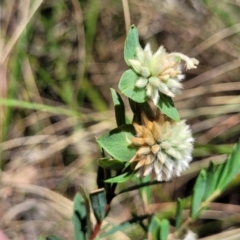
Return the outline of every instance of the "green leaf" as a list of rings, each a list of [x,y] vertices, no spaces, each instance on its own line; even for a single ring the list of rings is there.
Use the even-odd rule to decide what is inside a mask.
[[[62,238],[52,235],[48,236],[47,235],[46,240],[64,240]]]
[[[130,70],[125,71],[122,76],[121,75],[120,81],[118,86],[122,94],[123,94],[129,98],[136,102],[141,103],[146,101],[146,92],[144,88],[141,89],[136,87],[135,86],[136,83],[139,78],[139,77],[133,70],[129,69]]]
[[[106,204],[107,206],[106,197],[106,192],[104,188],[100,189],[99,189],[90,193],[90,198],[92,206],[93,211],[98,223],[102,222],[105,216]]]
[[[218,189],[223,190],[233,179],[240,171],[240,143],[239,143],[234,146],[232,151],[228,158],[224,164],[224,167],[222,171],[220,176],[218,185]]]
[[[126,172],[122,174],[112,178],[105,180],[105,182],[110,183],[121,183],[126,181],[130,179],[131,178],[133,173],[129,171],[130,172]]]
[[[141,47],[139,43],[138,29],[137,31],[137,29],[133,24],[130,28],[129,32],[126,39],[124,49],[124,59],[127,65],[129,65],[128,62],[129,59],[135,59],[136,55],[136,51],[137,47]]]
[[[139,189],[139,191],[143,197],[144,195],[142,194],[146,194],[147,200],[147,204],[151,204],[152,193],[151,195],[151,189],[149,185],[147,185],[144,187]],[[140,182],[145,183],[149,183],[151,178],[151,176],[149,175],[142,178],[138,178],[137,176],[138,183]]]
[[[206,186],[206,171],[202,169],[198,177],[194,187],[192,199],[191,208],[191,216],[192,218],[196,218],[197,217],[204,194]]]
[[[120,126],[126,124],[125,117],[125,107],[120,95],[113,89],[111,87],[110,91],[111,90],[112,97],[114,105],[115,111],[115,116],[117,124],[117,126]]]
[[[160,239],[163,240],[167,240],[169,232],[169,223],[167,219],[163,219],[162,221],[161,219],[160,226]]]
[[[150,223],[148,227],[148,231],[151,235],[151,239],[155,240],[160,239],[160,226],[161,222],[160,221],[156,216],[152,216],[150,222]]]
[[[102,168],[107,169],[118,171],[122,170],[125,166],[125,164],[121,161],[114,159],[111,160],[107,158],[101,158],[98,163]]]
[[[73,218],[74,230],[74,234],[75,240],[86,240],[85,234],[87,233],[87,212],[85,204],[85,201],[82,196],[78,193],[77,193],[74,198],[74,207]]]
[[[105,150],[115,159],[125,162],[130,160],[135,155],[136,151],[136,146],[132,145],[130,140],[133,136],[134,138],[135,131],[133,127],[134,126],[127,124],[129,125],[123,125],[107,133],[98,139],[97,140],[97,141],[100,145]]]
[[[206,184],[205,191],[202,201],[205,201],[216,189],[216,188],[218,181],[218,175],[216,174],[216,170],[218,166],[217,166],[211,162],[209,168],[208,166],[207,173]]]
[[[90,236],[92,231],[92,225],[90,217],[91,210],[90,209],[90,202],[89,195],[86,191],[82,184],[79,185],[80,189],[79,189],[84,200],[85,205],[87,213],[86,220],[87,240]]]
[[[178,198],[177,202],[176,213],[176,217],[175,215],[176,220],[176,224],[175,225],[177,230],[179,228],[182,223],[182,215],[183,207],[183,203],[182,199]]]
[[[161,94],[160,97],[158,104],[157,102],[157,106],[161,111],[161,112],[168,116],[170,118],[176,121],[179,121],[180,119],[177,109],[175,107],[173,102],[171,98],[163,94]]]
[[[0,98],[0,105],[1,105],[9,107],[14,107],[18,108],[31,109],[46,112],[62,115],[71,116],[69,117],[76,116],[80,116],[80,114],[78,112],[63,108],[59,106],[58,107],[54,106],[51,106],[37,103],[31,102],[22,101],[17,99],[6,99]]]

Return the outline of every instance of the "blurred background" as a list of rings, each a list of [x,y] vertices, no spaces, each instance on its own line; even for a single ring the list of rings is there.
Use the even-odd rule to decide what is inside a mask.
[[[186,119],[191,126],[195,141],[194,160],[190,168],[178,179],[162,185],[151,186],[153,196],[149,211],[156,212],[171,205],[178,197],[185,197],[191,194],[193,184],[200,169],[207,167],[210,161],[219,163],[225,160],[233,145],[239,140],[240,128],[240,67],[240,1],[236,0],[211,1],[177,0],[128,0],[46,0],[1,0],[0,5],[0,155],[0,229],[9,239],[24,240],[42,239],[49,234],[56,234],[66,239],[73,239],[71,219],[74,194],[81,189],[82,184],[88,193],[96,189],[97,160],[101,155],[95,139],[116,126],[109,87],[117,90],[117,85],[122,73],[128,68],[123,59],[123,49],[127,30],[132,23],[138,27],[142,47],[149,41],[155,52],[161,44],[170,52],[181,52],[200,61],[198,68],[187,72],[182,95],[173,99],[182,119]],[[193,226],[193,230],[206,239],[216,239],[207,236],[219,233],[234,227],[240,227],[240,177],[238,177],[227,190]],[[142,203],[136,190],[113,199],[111,212],[106,221],[112,224],[117,224],[129,218],[132,211],[143,214]],[[143,231],[137,226],[115,236],[116,239],[145,239]],[[126,100],[127,116],[131,117],[129,106]],[[127,182],[121,188],[131,183]]]

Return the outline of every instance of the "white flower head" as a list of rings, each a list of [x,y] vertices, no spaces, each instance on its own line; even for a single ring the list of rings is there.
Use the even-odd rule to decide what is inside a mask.
[[[175,53],[168,53],[163,46],[160,46],[157,52],[153,54],[148,43],[143,50],[140,46],[136,50],[136,59],[130,59],[129,62],[134,71],[139,74],[139,78],[136,82],[135,86],[138,88],[145,88],[147,96],[152,99],[156,106],[159,100],[161,92],[162,93],[170,97],[173,97],[181,91],[182,87],[181,81],[184,79],[184,75],[182,73],[181,60],[185,61],[187,70],[196,68],[199,62],[196,59],[187,57],[187,56],[181,53],[173,52]]]
[[[183,240],[197,240],[198,239],[197,234],[196,234],[190,230],[188,230]]]
[[[134,169],[138,171],[138,176],[145,176],[152,174],[159,181],[167,181],[176,176],[180,176],[181,172],[188,168],[189,163],[192,159],[193,144],[194,140],[192,137],[191,131],[188,125],[186,125],[185,121],[176,122],[157,111],[157,115],[154,121],[148,120],[144,113],[142,116],[142,125],[140,125],[133,123],[137,136],[131,139],[133,144],[139,147],[134,157],[129,161],[137,163]]]

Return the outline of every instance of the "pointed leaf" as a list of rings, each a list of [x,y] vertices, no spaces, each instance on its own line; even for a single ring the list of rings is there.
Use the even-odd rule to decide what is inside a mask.
[[[232,151],[228,158],[224,164],[224,167],[221,174],[218,185],[218,188],[222,190],[227,186],[240,171],[240,143],[239,143],[234,146]]]
[[[176,121],[179,121],[180,119],[177,109],[175,107],[173,102],[171,98],[163,94],[161,94],[160,97],[158,104],[157,102],[157,106],[161,111],[161,112],[168,116],[170,118]]]
[[[196,218],[198,214],[202,200],[205,191],[206,185],[206,171],[204,170],[202,170],[199,175],[195,184],[193,192],[191,207],[191,216],[192,218]]]
[[[104,188],[100,189],[99,189],[90,193],[90,198],[92,206],[93,211],[96,218],[99,224],[104,219],[105,215],[106,205],[107,205],[106,198],[106,192]]]
[[[101,146],[103,148],[114,158],[120,161],[128,161],[135,155],[136,151],[136,146],[132,145],[130,140],[133,136],[134,138],[135,131],[133,127],[134,126],[127,124],[129,125],[123,125],[107,133],[98,139],[97,140],[97,141]]]
[[[216,173],[215,175],[217,167],[217,166],[211,162],[209,167],[208,167],[207,171],[206,186],[204,195],[202,201],[205,201],[216,189],[216,188],[218,181],[218,177]]]
[[[139,187],[139,192],[140,192],[143,199],[144,195],[146,196],[147,204],[150,204],[151,202],[151,191],[149,183],[150,183],[151,178],[150,174],[149,176],[145,176],[141,178],[140,178],[135,175],[136,177],[133,178],[135,183],[140,184],[145,184],[145,186],[140,188]]]
[[[176,217],[175,215],[176,220],[176,224],[175,225],[177,230],[179,228],[182,223],[182,215],[183,207],[183,203],[182,199],[178,198],[177,202],[176,213]]]
[[[163,219],[162,221],[161,219],[160,226],[160,240],[167,240],[169,232],[169,221],[167,219]]]
[[[98,163],[102,168],[118,171],[122,170],[125,166],[125,164],[121,161],[114,159],[111,160],[107,158],[101,158]]]
[[[112,178],[105,180],[105,182],[110,183],[121,183],[126,181],[130,179],[131,178],[133,173],[131,172],[126,172],[122,174]]]
[[[74,234],[75,240],[86,240],[85,234],[87,233],[87,213],[84,199],[83,198],[79,193],[77,193],[74,198],[74,207],[73,218],[74,230]]]
[[[129,32],[126,39],[124,49],[124,59],[127,65],[129,65],[128,62],[129,59],[135,59],[136,55],[136,51],[137,47],[140,47],[139,40],[138,31],[137,29],[133,24],[130,28]]]
[[[118,86],[122,94],[123,94],[129,98],[136,102],[141,103],[146,101],[146,92],[144,88],[141,89],[134,86],[139,78],[139,76],[133,70],[129,69],[130,70],[125,71],[121,77]]]
[[[92,225],[90,217],[91,210],[90,209],[90,202],[89,195],[86,191],[82,184],[80,184],[80,191],[82,196],[84,200],[85,205],[87,213],[86,220],[87,238],[91,237],[90,236],[92,231]]]
[[[160,221],[156,216],[152,216],[150,222],[149,226],[148,227],[148,231],[151,235],[151,239],[160,239],[160,226],[161,222]]]
[[[111,87],[110,91],[111,90],[112,97],[114,105],[115,111],[115,116],[117,124],[117,126],[120,126],[126,124],[125,117],[125,107],[120,95],[113,89]]]

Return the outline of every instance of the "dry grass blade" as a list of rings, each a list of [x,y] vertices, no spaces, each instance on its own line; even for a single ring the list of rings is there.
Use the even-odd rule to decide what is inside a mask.
[[[34,0],[33,6],[30,8],[29,13],[29,14],[24,16],[22,20],[19,24],[13,35],[4,47],[3,49],[2,56],[0,60],[0,65],[4,63],[12,50],[15,44],[23,32],[29,22],[42,3],[44,1],[42,0],[36,0],[35,2]],[[28,13],[28,11],[25,11],[25,13]],[[24,5],[23,2],[22,4]],[[25,2],[27,2],[26,0]]]
[[[222,74],[226,73],[229,71],[236,69],[240,67],[240,60],[238,59],[232,61],[221,65],[215,68],[201,74],[185,83],[186,88],[192,88],[201,84],[205,83],[205,82],[217,77]]]
[[[79,90],[81,86],[81,83],[83,79],[85,70],[86,61],[85,42],[85,35],[83,21],[82,11],[81,7],[80,2],[76,0],[72,0],[72,2],[74,9],[75,19],[77,28],[78,36],[78,74],[76,78],[75,90]],[[74,96],[74,101],[76,101],[76,96]],[[78,91],[75,92],[78,93]]]
[[[215,137],[219,135],[227,130],[228,130],[234,126],[239,125],[240,123],[240,114],[236,114],[232,116],[217,124],[212,128],[211,129],[200,136],[198,138],[198,142],[200,143],[204,143],[208,142]],[[239,128],[240,130],[240,125]]]
[[[240,32],[240,23],[238,23],[228,28],[224,29],[213,35],[209,38],[205,40],[200,44],[193,48],[189,54],[190,55],[194,57],[195,57],[210,47],[224,39],[230,36],[239,32]]]
[[[128,0],[122,0],[123,9],[124,13],[125,24],[126,34],[127,35],[130,28],[131,22],[130,17],[129,4]]]

